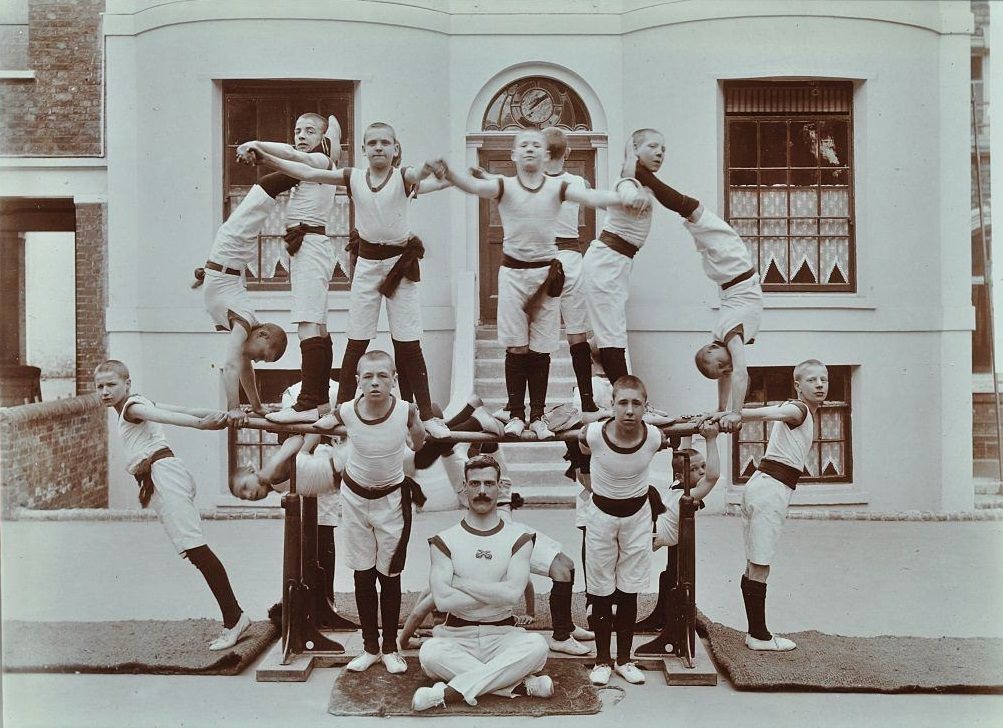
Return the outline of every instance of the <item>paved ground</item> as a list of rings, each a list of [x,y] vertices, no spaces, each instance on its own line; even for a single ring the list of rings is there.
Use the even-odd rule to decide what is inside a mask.
[[[876,522],[788,520],[782,550],[771,577],[768,610],[770,627],[779,632],[813,628],[847,635],[1003,636],[1003,522]],[[195,569],[175,556],[157,522],[13,522],[2,524],[0,576],[2,619],[71,620],[218,617],[212,600]],[[258,684],[252,667],[238,677],[55,675],[3,675],[3,726],[93,726],[101,728],[143,726],[283,726],[291,724],[388,725],[380,719],[337,720],[324,711],[335,670],[320,670],[304,684]],[[630,688],[624,699],[596,716],[546,719],[546,726],[608,725],[612,722],[666,725],[692,719],[704,726],[1003,726],[1003,696],[739,693],[724,681],[717,688],[667,688],[651,673],[648,685]],[[229,570],[238,597],[251,615],[259,619],[278,594],[281,564],[281,521],[207,521],[207,537]],[[741,629],[745,622],[737,583],[743,567],[740,520],[721,516],[698,516],[698,605],[709,617]],[[427,573],[426,537],[456,519],[455,512],[419,516],[404,578],[404,589],[420,589]],[[526,510],[519,517],[564,542],[576,554],[579,542],[568,510]],[[352,577],[344,568],[337,574],[338,590],[349,591]],[[504,726],[504,719],[466,720],[465,726]]]

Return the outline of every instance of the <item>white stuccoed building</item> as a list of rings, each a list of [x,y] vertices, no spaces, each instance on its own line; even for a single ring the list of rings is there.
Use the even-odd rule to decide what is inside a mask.
[[[748,356],[753,376],[750,403],[789,397],[790,368],[807,357],[830,364],[831,405],[822,412],[816,458],[794,504],[891,510],[964,510],[973,507],[970,210],[969,4],[961,2],[882,2],[704,1],[478,2],[435,0],[279,3],[238,0],[108,0],[104,18],[107,140],[108,348],[131,367],[135,389],[165,402],[217,404],[226,336],[215,334],[190,281],[192,268],[203,263],[215,230],[256,173],[231,163],[233,145],[255,137],[285,140],[299,112],[335,113],[344,128],[342,163],[360,162],[361,131],[373,120],[395,126],[408,164],[443,155],[456,165],[480,164],[505,173],[511,136],[520,127],[558,125],[568,129],[575,149],[568,166],[605,188],[617,177],[625,139],[634,128],[653,127],[665,133],[667,153],[660,177],[731,220],[753,250],[767,292],[763,328]],[[475,376],[475,325],[492,323],[498,221],[487,205],[451,190],[418,198],[411,218],[428,251],[422,266],[424,344],[434,400],[445,403],[469,390]],[[693,352],[708,339],[718,298],[678,217],[659,209],[648,242],[635,259],[629,315],[631,369],[647,382],[653,402],[675,413],[711,409],[717,389],[693,367]],[[279,322],[291,335],[287,353],[261,381],[278,392],[297,377],[299,354],[278,238],[264,236],[261,263],[250,280],[262,319]],[[203,507],[232,503],[224,484],[232,463],[257,454],[220,433],[173,430],[171,440],[197,476]],[[711,509],[739,500],[742,483],[762,450],[763,430],[749,427],[723,450],[723,479],[711,498]],[[337,365],[345,345],[348,293],[340,272],[332,284],[329,316]],[[112,506],[132,506],[135,489],[112,442],[109,467]],[[350,225],[348,201],[340,197],[328,233],[343,237]],[[583,234],[595,234],[601,215],[582,217]],[[384,320],[376,345],[390,346]]]

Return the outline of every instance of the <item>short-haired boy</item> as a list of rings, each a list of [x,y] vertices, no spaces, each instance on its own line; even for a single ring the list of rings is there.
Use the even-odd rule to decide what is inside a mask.
[[[719,288],[720,308],[712,334],[714,340],[700,348],[695,355],[696,366],[705,377],[718,380],[718,409],[726,412],[721,419],[721,429],[726,432],[737,431],[749,383],[744,348],[753,343],[761,325],[763,306],[762,286],[748,247],[734,229],[697,200],[680,193],[654,176],[661,163],[655,165],[647,156],[643,157],[628,144],[626,169],[632,172],[641,184],[650,189],[660,204],[680,215],[701,256],[704,272]]]
[[[365,650],[345,666],[351,671],[364,671],[381,660],[389,673],[404,673],[408,666],[398,651],[397,632],[401,603],[401,575],[410,533],[412,500],[422,500],[412,480],[404,476],[405,449],[421,449],[425,439],[424,427],[413,404],[395,398],[391,392],[397,378],[393,359],[384,351],[370,351],[359,359],[357,372],[358,396],[353,401],[344,403],[316,423],[318,428],[330,428],[340,424],[345,426],[351,448],[342,477],[342,511],[341,528],[347,565],[354,570],[356,599]],[[382,650],[377,620],[378,614],[382,619]],[[380,584],[379,598],[376,589],[377,580]]]
[[[794,370],[794,387],[798,397],[778,405],[741,409],[742,420],[748,422],[773,421],[765,453],[759,462],[757,469],[743,489],[742,510],[747,567],[740,583],[748,620],[748,633],[744,642],[751,650],[786,651],[797,647],[792,640],[772,634],[767,628],[765,614],[767,579],[789,503],[810,455],[815,432],[814,415],[828,394],[828,376],[826,366],[814,358],[799,363]]]
[[[128,462],[128,469],[140,485],[139,498],[142,506],[152,505],[178,553],[189,560],[203,575],[221,610],[224,628],[223,633],[208,646],[210,650],[223,650],[234,646],[251,624],[249,617],[242,611],[233,592],[225,568],[207,544],[202,531],[201,518],[195,502],[195,482],[187,467],[171,450],[161,425],[166,424],[206,430],[224,429],[227,421],[226,412],[189,408],[153,402],[144,396],[130,392],[131,380],[128,368],[121,361],[109,360],[99,365],[94,372],[96,390],[103,405],[114,409],[118,416],[118,430]]]

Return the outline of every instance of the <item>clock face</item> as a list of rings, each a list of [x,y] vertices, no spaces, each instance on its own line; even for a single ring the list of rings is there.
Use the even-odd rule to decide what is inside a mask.
[[[542,126],[551,124],[559,118],[561,107],[550,92],[542,88],[535,87],[527,90],[522,96],[518,103],[519,113],[524,123],[535,126]]]

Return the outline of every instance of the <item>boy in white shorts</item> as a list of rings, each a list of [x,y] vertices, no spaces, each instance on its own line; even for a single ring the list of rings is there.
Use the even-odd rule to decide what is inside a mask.
[[[586,580],[592,606],[592,627],[596,636],[597,660],[590,677],[594,685],[606,685],[614,670],[629,683],[644,683],[644,675],[631,660],[632,641],[637,612],[637,594],[647,588],[650,576],[652,522],[664,509],[655,489],[648,484],[651,459],[666,445],[665,434],[642,419],[647,401],[646,388],[637,377],[626,375],[614,382],[613,419],[589,424],[580,431],[579,445],[583,453],[590,454],[589,487],[592,493],[591,504],[585,508]],[[613,630],[617,632],[617,652],[615,668],[609,650]],[[615,624],[612,615],[614,603],[616,607]]]
[[[268,414],[268,419],[278,423],[312,422],[329,407],[327,384],[333,364],[333,346],[327,327],[329,286],[336,264],[337,252],[333,243],[326,233],[326,225],[334,200],[334,191],[321,184],[301,180],[292,190],[286,210],[286,246],[290,256],[290,279],[292,295],[291,321],[296,322],[301,351],[302,386],[297,402],[290,408]],[[294,131],[295,145],[261,141],[243,143],[237,151],[241,158],[254,163],[281,160],[321,170],[331,170],[340,151],[340,130],[334,117],[327,119],[315,113],[305,113],[297,119]]]
[[[401,603],[401,581],[411,524],[412,499],[420,506],[424,500],[414,481],[404,475],[405,448],[420,449],[424,443],[425,433],[414,405],[395,398],[391,393],[396,377],[393,360],[385,351],[372,351],[363,355],[358,364],[358,398],[343,404],[317,422],[317,428],[326,429],[340,424],[345,426],[351,448],[342,477],[342,513],[340,525],[346,562],[354,571],[355,592],[365,650],[345,666],[351,671],[364,671],[381,660],[389,673],[403,673],[408,669],[396,642]],[[378,612],[382,623],[382,650],[377,622]],[[377,580],[380,584],[379,598],[376,589]]]
[[[506,348],[505,375],[510,419],[505,428],[506,434],[517,437],[526,429],[525,399],[528,386],[530,404],[529,427],[540,440],[553,435],[542,419],[545,405],[551,355],[558,347],[560,328],[560,296],[566,282],[554,234],[562,204],[566,201],[596,207],[636,203],[635,197],[573,186],[567,181],[548,177],[543,168],[549,157],[546,139],[541,131],[523,130],[515,135],[512,153],[517,175],[477,179],[466,173],[450,168],[442,159],[437,162],[436,176],[443,175],[464,192],[496,201],[504,232],[503,261],[498,274],[498,340]]]
[[[221,610],[224,628],[223,633],[208,646],[211,651],[232,648],[252,623],[241,609],[233,592],[225,568],[207,544],[202,529],[200,514],[195,502],[195,482],[187,467],[169,448],[161,423],[207,430],[226,428],[227,416],[223,412],[154,403],[142,395],[130,393],[131,381],[128,369],[121,361],[109,360],[99,365],[94,373],[96,390],[104,406],[114,408],[118,415],[118,429],[123,448],[129,461],[128,469],[140,485],[139,498],[142,508],[152,505],[178,553],[189,560],[203,575]]]
[[[828,394],[828,378],[826,366],[817,360],[809,359],[798,364],[794,371],[794,385],[798,398],[779,405],[742,409],[741,415],[744,422],[774,421],[766,449],[753,475],[743,489],[742,510],[747,567],[740,583],[748,621],[748,633],[744,642],[751,650],[784,651],[795,649],[796,645],[792,640],[771,634],[766,625],[765,606],[768,576],[789,502],[810,455],[815,432],[814,415]]]
[[[753,344],[761,324],[763,305],[762,287],[748,247],[734,229],[696,200],[680,193],[660,180],[653,174],[658,168],[634,155],[634,149],[628,148],[627,170],[632,170],[639,182],[650,190],[660,204],[680,215],[700,254],[705,274],[719,286],[720,310],[712,333],[713,341],[699,349],[695,357],[697,368],[706,378],[717,379],[719,396],[718,409],[728,413],[721,418],[721,431],[732,432],[737,430],[741,422],[740,413],[744,404],[749,382],[744,347]]]
[[[422,334],[421,305],[417,283],[420,279],[419,260],[425,254],[421,240],[412,233],[408,217],[411,202],[418,194],[444,188],[449,184],[429,177],[431,170],[427,165],[419,169],[408,166],[399,169],[400,149],[394,129],[388,124],[379,122],[368,125],[363,138],[363,150],[368,162],[367,169],[349,168],[322,170],[265,156],[265,161],[280,171],[313,183],[346,187],[354,206],[358,239],[351,242],[356,257],[350,290],[348,340],[341,368],[338,404],[351,400],[355,391],[355,367],[375,335],[381,304],[385,300],[402,398],[406,401],[416,400],[421,418],[430,437],[446,437],[450,432],[432,412],[427,369],[420,342]]]

